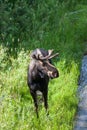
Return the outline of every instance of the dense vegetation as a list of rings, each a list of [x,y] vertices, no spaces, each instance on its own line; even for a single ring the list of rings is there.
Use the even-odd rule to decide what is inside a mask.
[[[77,89],[78,85],[78,78],[80,73],[81,60],[85,49],[87,51],[86,45],[87,37],[87,4],[86,0],[71,0],[36,0],[38,1],[32,0],[0,0],[0,130],[73,130],[73,122],[77,108],[77,104],[78,102],[76,94]],[[59,69],[60,77],[51,81],[50,80],[49,89],[48,99],[49,105],[49,116],[46,116],[46,113],[43,104],[39,104],[39,113],[40,117],[37,120],[35,113],[32,99],[29,93],[29,90],[27,86],[27,67],[29,63],[29,55],[31,51],[38,47],[48,49],[54,49],[55,52],[59,52],[60,54],[59,58],[55,58],[54,61],[55,66]]]

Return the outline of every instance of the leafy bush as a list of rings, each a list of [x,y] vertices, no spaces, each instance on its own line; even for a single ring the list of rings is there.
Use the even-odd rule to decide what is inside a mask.
[[[53,0],[43,1],[39,0],[35,1],[34,0],[30,1],[25,0],[15,0],[17,1],[9,0],[2,0],[0,6],[0,38],[1,44],[2,44],[8,47],[10,51],[15,51],[15,48],[18,48],[23,46],[26,47],[31,46],[32,43],[36,41],[40,43],[45,41],[44,40],[48,37],[50,32],[53,32],[52,35],[55,34],[59,34],[56,36],[60,37],[59,42],[61,42],[62,37],[64,42],[66,36],[70,36],[69,35],[69,33],[72,34],[66,29],[70,29],[68,27],[68,24],[72,24],[71,27],[74,24],[73,21],[76,22],[73,19],[74,15],[73,17],[72,14],[70,18],[69,13],[70,15],[69,11],[74,14],[74,12],[71,12],[76,10],[76,7],[80,2],[72,0],[71,2],[70,0],[62,1],[64,0],[60,1]],[[66,21],[66,16],[68,16],[67,20]],[[69,22],[69,18],[71,19]],[[76,20],[76,17],[75,18]],[[68,35],[67,34],[68,32]]]

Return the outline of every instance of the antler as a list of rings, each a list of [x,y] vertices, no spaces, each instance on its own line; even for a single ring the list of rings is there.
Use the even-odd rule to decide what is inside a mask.
[[[38,55],[38,59],[42,60],[51,59],[59,55],[59,53],[54,54],[52,55],[53,50],[48,50],[48,55],[44,57],[42,55]]]
[[[52,55],[53,51],[53,48],[52,50],[48,50],[48,55],[44,56],[43,55],[43,54],[40,49],[36,49],[31,55],[32,58],[39,60],[45,60],[52,59],[52,58],[57,56],[58,55],[60,54],[58,53]]]
[[[48,58],[51,59],[59,55],[59,53],[57,53],[53,55]]]
[[[38,59],[40,60],[44,60],[49,59],[52,54],[53,50],[48,50],[48,55],[44,57],[42,55],[38,55]]]

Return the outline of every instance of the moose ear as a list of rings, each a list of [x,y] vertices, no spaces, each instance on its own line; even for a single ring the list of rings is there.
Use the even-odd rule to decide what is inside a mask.
[[[54,50],[52,49],[53,50],[48,50],[48,54],[51,55],[52,54]]]
[[[37,58],[35,54],[31,54],[31,58],[36,59],[37,59]]]

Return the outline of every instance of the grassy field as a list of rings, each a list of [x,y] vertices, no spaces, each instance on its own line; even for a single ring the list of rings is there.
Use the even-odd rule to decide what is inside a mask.
[[[49,26],[49,28],[48,25],[42,25],[48,28],[46,28],[46,32],[42,32],[39,34],[35,32],[37,34],[29,41],[25,41],[21,42],[20,49],[17,51],[16,58],[11,53],[11,56],[8,52],[9,48],[4,45],[1,42],[0,47],[0,130],[72,130],[73,128],[73,123],[75,115],[77,109],[77,105],[78,101],[76,93],[78,85],[78,81],[80,73],[81,61],[84,52],[87,39],[87,5],[85,4],[77,4],[77,6],[73,9],[66,9],[66,6],[62,4],[58,9],[56,7],[56,12],[52,12],[54,13],[49,15],[53,15],[53,19],[49,20],[54,23],[53,25],[52,23],[52,30],[50,29],[51,27],[51,22]],[[36,118],[36,114],[34,110],[33,101],[29,92],[29,90],[27,84],[27,68],[30,60],[29,56],[31,51],[37,47],[40,48],[50,49],[54,49],[54,52],[58,52],[60,53],[59,57],[54,59],[53,61],[58,70],[59,70],[60,76],[58,79],[54,79],[50,81],[49,88],[48,98],[49,110],[49,116],[46,116],[46,113],[42,103],[39,104],[39,119]],[[40,11],[39,7],[38,9],[38,13]],[[43,26],[41,29],[43,30]],[[51,5],[49,6],[52,6],[52,2]]]

